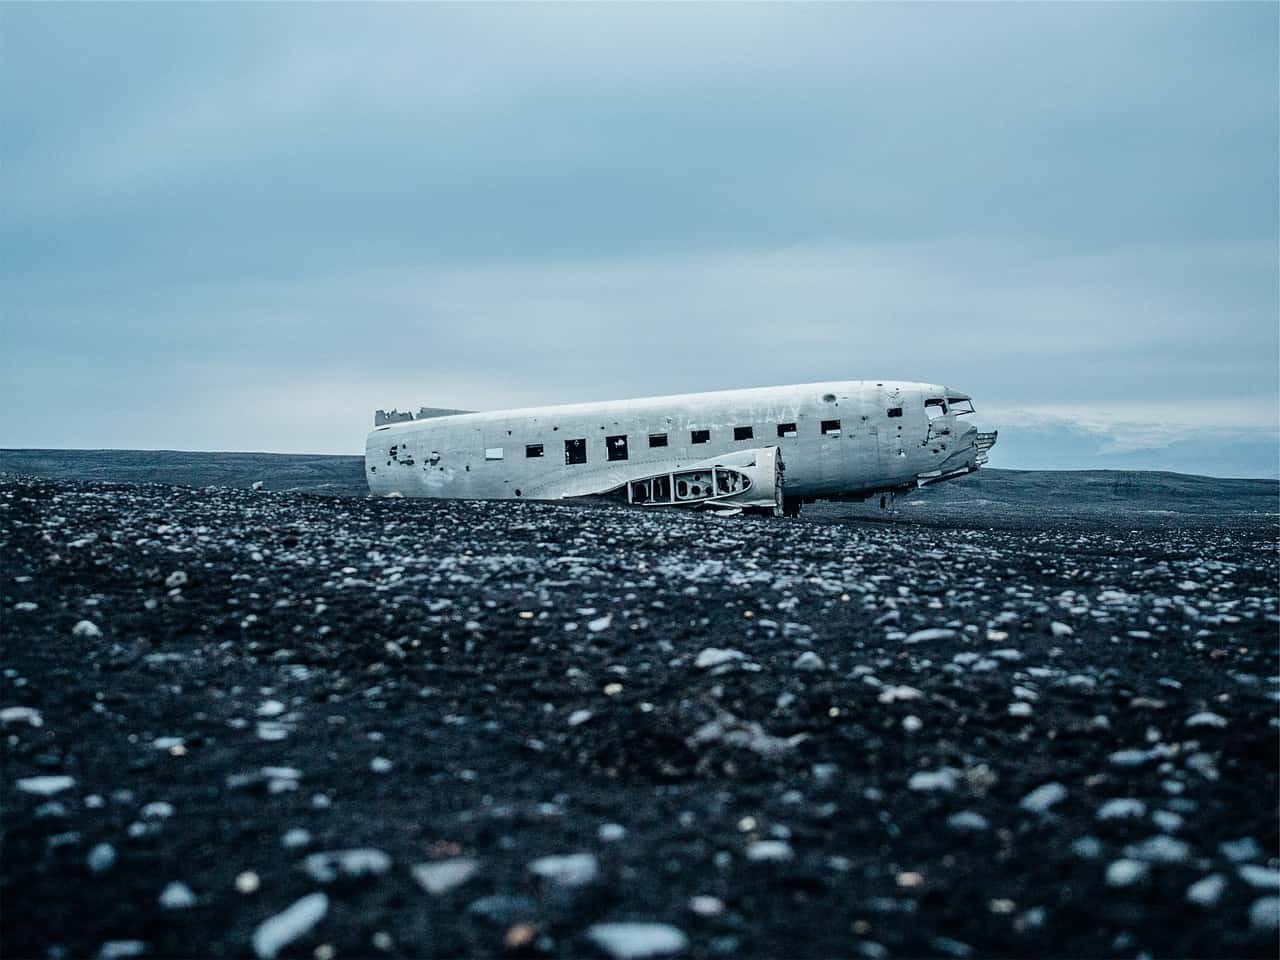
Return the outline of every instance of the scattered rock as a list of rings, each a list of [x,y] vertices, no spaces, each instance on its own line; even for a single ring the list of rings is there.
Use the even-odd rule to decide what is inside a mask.
[[[529,865],[529,871],[536,876],[557,886],[572,888],[585,886],[595,881],[599,873],[599,865],[595,856],[589,853],[576,853],[567,855],[547,856],[534,860]]]
[[[599,948],[615,960],[645,960],[649,958],[674,956],[685,952],[689,946],[688,938],[680,929],[666,924],[637,922],[617,922],[592,925],[587,932],[588,938]]]
[[[440,896],[466,883],[479,872],[479,862],[469,858],[455,858],[449,860],[420,864],[412,867],[411,871],[418,884],[427,892],[435,896]]]
[[[103,842],[95,845],[90,851],[86,859],[86,863],[91,873],[96,874],[102,874],[107,872],[116,864],[117,856],[115,849],[111,844]]]
[[[1211,874],[1194,883],[1188,887],[1185,895],[1188,902],[1204,908],[1211,908],[1217,906],[1227,885],[1225,876],[1219,874]]]
[[[908,788],[913,791],[928,792],[954,792],[958,783],[958,772],[951,768],[942,768],[935,771],[918,771],[911,776],[908,782]]]
[[[1023,797],[1019,804],[1021,808],[1030,812],[1041,814],[1045,814],[1055,805],[1065,800],[1068,794],[1067,789],[1061,783],[1053,782],[1042,785]]]
[[[171,910],[186,909],[193,907],[198,903],[195,895],[187,885],[179,881],[174,881],[165,886],[159,897],[158,902],[162,908]]]
[[[1132,886],[1145,881],[1149,873],[1149,868],[1148,864],[1139,860],[1129,859],[1120,859],[1109,864],[1106,870],[1105,879],[1108,886],[1120,888]]]
[[[318,892],[303,897],[282,912],[261,923],[255,930],[252,937],[252,945],[256,956],[262,960],[273,960],[281,950],[308,934],[322,921],[328,910],[329,900],[326,894]]]
[[[960,811],[949,816],[946,822],[949,829],[958,832],[980,832],[988,830],[990,826],[989,821],[979,813],[972,811]]]
[[[1106,802],[1098,809],[1095,816],[1099,820],[1139,819],[1146,815],[1146,804],[1139,800],[1131,798],[1116,798]]]
[[[699,669],[710,669],[728,663],[745,660],[745,656],[742,652],[735,649],[705,648],[697,655],[694,666]]]
[[[1273,869],[1253,864],[1246,864],[1238,867],[1238,875],[1250,886],[1256,889],[1273,890],[1280,891],[1280,870]]]
[[[19,778],[15,783],[21,792],[42,796],[51,796],[68,789],[75,785],[74,778],[64,775],[46,775],[23,778]]]
[[[383,851],[372,848],[355,848],[346,850],[319,852],[307,856],[304,861],[304,868],[309,876],[318,883],[327,884],[339,879],[350,880],[379,876],[386,873],[391,867],[391,858]]]
[[[1125,847],[1125,855],[1132,859],[1165,864],[1182,863],[1189,859],[1190,853],[1188,844],[1178,839],[1161,834],[1149,838],[1141,843],[1131,844]]]
[[[812,651],[805,651],[793,662],[793,669],[801,671],[820,671],[826,668],[825,662],[819,655]]]
[[[1255,929],[1272,932],[1280,929],[1280,897],[1268,896],[1254,901],[1249,910],[1250,925]]]
[[[794,859],[794,852],[787,842],[772,840],[761,840],[751,843],[746,850],[746,857],[748,861],[757,863],[766,862],[787,862]]]

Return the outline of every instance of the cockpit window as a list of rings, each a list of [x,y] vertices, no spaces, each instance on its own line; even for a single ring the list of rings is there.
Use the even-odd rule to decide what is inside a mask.
[[[974,413],[974,409],[972,401],[968,399],[958,400],[954,399],[950,401],[949,406],[951,413],[957,416]]]
[[[941,398],[929,398],[925,400],[925,408],[928,419],[932,420],[945,415],[947,411],[945,400]]]

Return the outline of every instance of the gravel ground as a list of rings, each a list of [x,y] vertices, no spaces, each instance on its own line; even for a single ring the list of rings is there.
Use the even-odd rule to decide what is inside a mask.
[[[7,957],[560,955],[653,956],[1276,956],[1280,901],[1278,830],[1277,532],[1274,517],[1222,525],[1061,524],[1049,518],[877,522],[813,514],[799,521],[632,511],[623,508],[385,500],[4,477],[0,481],[4,761],[0,953]]]

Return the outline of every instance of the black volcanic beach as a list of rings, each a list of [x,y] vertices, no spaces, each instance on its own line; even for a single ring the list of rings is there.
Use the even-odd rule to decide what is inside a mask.
[[[7,957],[700,956],[1275,957],[1280,900],[1278,829],[1277,529],[1275,483],[1150,475],[1079,477],[990,471],[905,503],[893,518],[860,507],[816,506],[795,521],[532,503],[425,502],[287,492],[267,460],[247,461],[233,488],[193,472],[193,486],[25,477],[6,450],[0,468],[4,753],[0,952]]]

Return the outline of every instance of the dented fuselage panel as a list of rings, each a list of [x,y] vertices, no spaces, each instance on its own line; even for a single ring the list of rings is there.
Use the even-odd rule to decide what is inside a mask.
[[[639,505],[768,508],[781,500],[858,499],[881,492],[907,489],[977,470],[995,439],[959,419],[974,410],[968,396],[938,385],[887,381],[844,381],[474,413],[445,413],[426,407],[419,418],[382,414],[366,442],[366,477],[374,495],[476,499],[558,499],[609,495]]]

